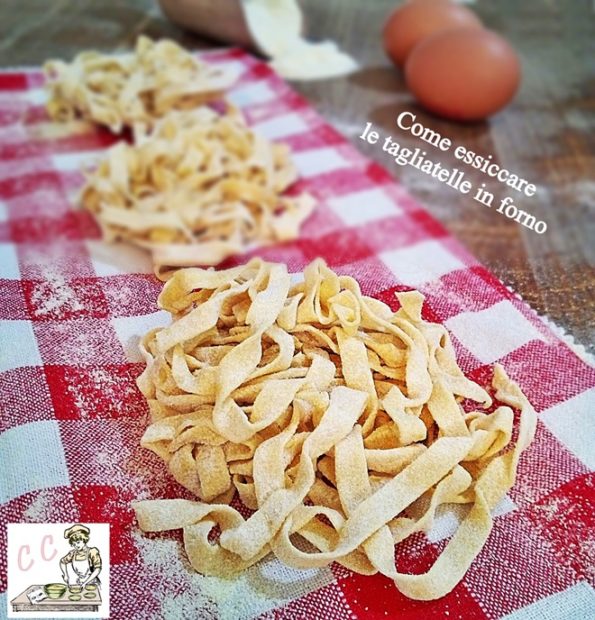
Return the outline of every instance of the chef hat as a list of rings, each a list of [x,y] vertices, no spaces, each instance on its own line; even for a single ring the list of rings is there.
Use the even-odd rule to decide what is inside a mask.
[[[78,532],[82,532],[88,535],[89,535],[90,531],[89,528],[81,524],[75,524],[69,528],[64,531],[64,537],[67,539],[74,534]]]

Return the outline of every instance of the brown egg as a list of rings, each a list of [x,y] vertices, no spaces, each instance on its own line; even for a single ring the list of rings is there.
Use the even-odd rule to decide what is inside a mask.
[[[460,29],[441,32],[424,39],[413,51],[406,62],[405,75],[408,87],[422,105],[435,114],[455,120],[478,120],[494,114],[510,101],[516,92],[520,82],[521,70],[518,57],[507,41],[492,31]]]
[[[448,0],[415,0],[398,7],[388,18],[385,24],[383,32],[383,45],[388,56],[397,66],[403,66],[408,55],[417,44],[426,37],[439,31],[458,27],[482,28],[482,23],[474,13],[464,7],[453,3]]]

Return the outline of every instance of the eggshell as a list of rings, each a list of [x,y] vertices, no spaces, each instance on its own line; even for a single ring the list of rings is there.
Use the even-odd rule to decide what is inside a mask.
[[[408,58],[405,69],[407,86],[423,106],[433,113],[450,119],[466,121],[484,119],[504,107],[513,97],[520,83],[521,69],[518,57],[507,41],[495,33],[487,30],[458,29],[436,33],[419,43]]]
[[[398,7],[388,18],[385,24],[383,32],[383,42],[385,51],[391,60],[398,66],[403,66],[409,54],[417,44],[426,37],[440,31],[453,28],[467,27],[472,28],[482,28],[482,24],[478,17],[470,10],[446,0],[415,0]]]

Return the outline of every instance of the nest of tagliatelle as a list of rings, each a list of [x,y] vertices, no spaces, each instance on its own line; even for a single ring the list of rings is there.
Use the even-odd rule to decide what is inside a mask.
[[[144,532],[183,528],[185,548],[192,566],[202,574],[232,575],[272,553],[290,567],[311,568],[337,562],[360,574],[386,574],[407,597],[426,600],[443,596],[455,587],[486,541],[492,526],[491,511],[513,484],[520,455],[533,438],[536,414],[517,385],[496,365],[492,383],[499,406],[487,414],[493,400],[484,388],[466,378],[459,368],[446,328],[421,319],[423,296],[415,291],[397,294],[401,309],[394,313],[386,304],[362,294],[354,278],[336,275],[320,259],[307,266],[301,282],[293,284],[285,266],[253,259],[246,265],[222,271],[191,268],[177,271],[164,287],[158,303],[173,316],[171,326],[149,332],[141,343],[147,366],[138,383],[149,404],[152,418],[141,443],[161,457],[175,479],[197,496],[197,502],[184,499],[145,500],[134,503],[139,525]],[[469,504],[469,511],[429,572],[415,576],[397,572],[393,546],[413,533],[430,527],[437,508],[446,503]],[[253,513],[247,520],[229,504],[236,492]],[[520,410],[518,438],[512,446],[513,408]],[[477,402],[477,409],[465,412],[462,400]],[[296,535],[309,542],[313,551],[304,551]],[[221,533],[216,543],[209,540],[216,525]]]
[[[276,242],[296,238],[303,223],[313,211],[316,202],[309,194],[290,196],[283,194],[298,177],[288,146],[271,142],[248,127],[241,115],[230,105],[223,114],[204,106],[188,112],[172,112],[148,131],[136,131],[133,145],[121,142],[111,148],[95,170],[89,173],[80,198],[81,205],[94,214],[107,240],[123,240],[150,250],[157,275],[166,280],[172,267],[217,264],[229,256]]]
[[[91,51],[80,52],[70,63],[59,60],[51,60],[45,63],[46,86],[49,96],[47,107],[49,115],[56,121],[67,121],[80,118],[106,126],[114,133],[120,133],[125,128],[151,127],[157,119],[164,117],[172,111],[193,109],[208,102],[220,100],[223,94],[236,80],[236,75],[199,60],[174,42],[169,40],[153,41],[147,37],[140,36],[132,53],[112,55]]]

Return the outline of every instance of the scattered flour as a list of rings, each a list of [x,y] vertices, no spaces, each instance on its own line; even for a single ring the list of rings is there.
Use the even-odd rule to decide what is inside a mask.
[[[42,491],[35,498],[29,507],[24,511],[23,516],[26,519],[32,522],[42,523],[51,519],[53,512],[52,508],[53,504],[52,491]]]
[[[37,285],[32,294],[31,299],[34,305],[34,312],[37,317],[59,316],[66,313],[78,312],[84,310],[84,307],[76,297],[76,293],[67,282],[63,275],[58,272],[53,271],[47,266],[43,266],[42,271],[44,281]]]

